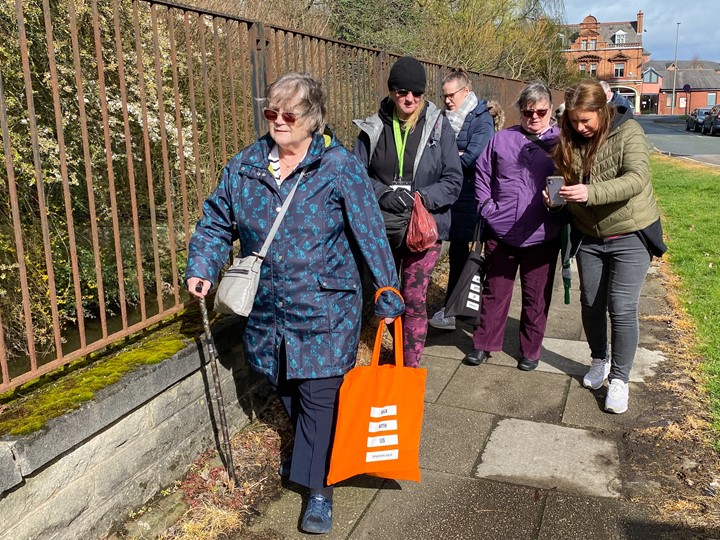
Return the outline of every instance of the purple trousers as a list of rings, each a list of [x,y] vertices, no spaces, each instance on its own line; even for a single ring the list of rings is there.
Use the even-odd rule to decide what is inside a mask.
[[[399,273],[401,284],[401,291],[405,304],[405,312],[403,316],[404,346],[404,365],[410,367],[417,367],[424,348],[427,332],[428,321],[426,304],[427,292],[431,276],[439,257],[441,249],[441,242],[423,252],[418,253],[410,252],[405,249],[395,254],[395,260]]]
[[[502,351],[504,334],[512,296],[514,282],[519,268],[522,294],[522,306],[519,330],[519,340],[522,355],[532,360],[539,360],[552,296],[553,281],[560,248],[560,241],[559,237],[548,242],[534,246],[517,248],[493,239],[486,242],[487,269],[487,277],[483,288],[480,324],[473,334],[473,348],[486,351]]]

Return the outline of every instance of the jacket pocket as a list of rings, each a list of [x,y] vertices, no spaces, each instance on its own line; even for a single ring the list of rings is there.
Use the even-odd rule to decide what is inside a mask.
[[[318,276],[318,282],[322,290],[335,291],[350,291],[355,292],[359,290],[359,284],[355,279],[349,278],[341,278],[333,276]]]
[[[320,288],[320,295],[323,301],[327,315],[327,319],[329,324],[328,331],[332,333],[352,333],[360,322],[362,294],[360,294],[361,286],[358,280],[351,278],[341,278],[333,276],[322,275],[317,277]]]

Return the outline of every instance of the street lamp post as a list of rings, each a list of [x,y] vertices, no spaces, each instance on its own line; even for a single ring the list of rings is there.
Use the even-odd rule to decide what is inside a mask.
[[[672,94],[671,115],[674,114],[676,94],[676,83],[678,67],[677,63],[678,49],[678,44],[679,30],[680,22],[677,23],[676,35],[675,52],[674,68],[673,83]]]

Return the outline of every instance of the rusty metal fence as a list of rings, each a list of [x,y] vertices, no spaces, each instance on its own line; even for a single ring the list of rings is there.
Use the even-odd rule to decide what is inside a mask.
[[[357,133],[351,120],[372,114],[386,93],[385,81],[395,57],[385,52],[164,1],[132,0],[34,0],[0,1],[0,30],[5,37],[0,47],[0,130],[5,166],[0,168],[0,391],[9,390],[183,310],[189,299],[182,287],[187,244],[203,202],[230,156],[264,132],[260,102],[266,83],[286,71],[306,71],[321,79],[328,95],[329,123],[343,142],[351,145]],[[498,100],[508,111],[508,125],[518,119],[513,104],[524,83],[490,75],[472,74],[474,89],[482,98]],[[429,98],[439,104],[441,80],[450,68],[427,61]]]

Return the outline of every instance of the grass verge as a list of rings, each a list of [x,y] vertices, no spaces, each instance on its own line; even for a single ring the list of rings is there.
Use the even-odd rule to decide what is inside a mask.
[[[704,377],[712,415],[715,447],[720,450],[720,272],[720,241],[720,169],[654,154],[651,158],[651,168],[653,183],[664,218],[663,223],[668,249],[666,257],[673,271],[680,279],[681,305],[693,322],[695,339],[691,350],[702,358],[700,370]]]

